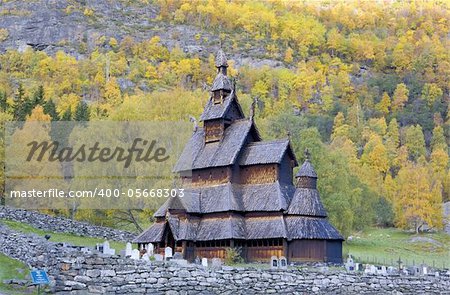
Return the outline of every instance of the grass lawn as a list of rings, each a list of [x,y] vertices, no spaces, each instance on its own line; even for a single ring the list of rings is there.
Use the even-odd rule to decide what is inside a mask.
[[[9,279],[14,279],[27,280],[31,281],[30,276],[30,272],[27,266],[23,263],[0,253],[0,293],[11,294],[37,294],[37,291],[35,292],[29,290],[25,287],[19,288],[14,288],[9,285],[4,284],[3,281]]]
[[[12,229],[18,231],[25,233],[34,233],[40,236],[44,236],[47,234],[52,235],[49,241],[56,242],[64,242],[79,246],[94,246],[98,243],[103,243],[105,239],[88,237],[79,236],[71,234],[63,233],[57,233],[49,231],[45,231],[40,229],[37,229],[27,224],[15,221],[7,220],[4,219],[0,221]],[[111,248],[116,249],[116,254],[125,248],[126,243],[113,241],[109,241]]]
[[[396,261],[400,258],[408,266],[414,263],[419,264],[423,262],[431,266],[442,267],[450,268],[450,235],[443,233],[423,233],[418,235],[404,232],[398,229],[390,228],[370,228],[362,232],[354,233],[352,240],[344,242],[343,248],[344,262],[349,253],[355,258],[357,262],[382,263],[397,265]]]

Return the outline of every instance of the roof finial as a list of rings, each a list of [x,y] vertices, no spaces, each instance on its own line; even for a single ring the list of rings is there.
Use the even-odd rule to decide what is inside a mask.
[[[257,96],[255,97],[254,98],[250,108],[250,118],[253,122],[254,118],[256,105],[258,102],[258,98]]]
[[[215,59],[215,66],[219,69],[223,67],[226,68],[228,67],[227,58],[223,50],[220,48],[217,53]]]
[[[194,126],[193,128],[194,134],[197,131],[198,127],[198,123],[196,118],[190,115],[189,114],[189,118],[190,122],[192,122]]]
[[[305,148],[304,154],[305,156],[305,161],[310,161],[310,156],[311,156],[310,152],[308,148]]]

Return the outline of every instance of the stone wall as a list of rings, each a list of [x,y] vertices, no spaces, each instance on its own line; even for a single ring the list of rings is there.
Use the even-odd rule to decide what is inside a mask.
[[[34,211],[25,210],[6,206],[0,206],[0,219],[7,219],[26,223],[36,228],[49,231],[74,234],[79,236],[83,236],[103,238],[111,240],[130,242],[137,234],[106,227],[97,226],[84,222],[75,221],[67,218],[51,216]]]
[[[49,242],[39,236],[20,234],[0,224],[0,251],[36,267],[47,269],[52,281],[51,291],[60,294],[204,294],[264,294],[268,293],[287,294],[359,294],[363,293],[374,294],[450,294],[450,279],[448,275],[418,277],[394,275],[387,276],[350,273],[337,269],[324,272],[297,269],[281,270],[267,270],[251,268],[240,268],[222,267],[218,269],[210,269],[195,265],[183,267],[171,263],[149,262],[94,253],[87,254],[70,247]]]

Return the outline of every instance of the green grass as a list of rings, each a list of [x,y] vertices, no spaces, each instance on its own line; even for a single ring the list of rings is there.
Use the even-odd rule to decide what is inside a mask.
[[[25,264],[0,253],[0,293],[13,294],[13,295],[20,294],[37,294],[37,290],[29,290],[26,288],[17,289],[3,283],[3,280],[10,279],[30,279],[30,271]],[[15,221],[2,219],[0,222],[12,229],[24,233],[33,233],[43,237],[47,234],[52,235],[49,241],[56,242],[64,242],[79,246],[88,246],[92,247],[99,243],[103,243],[105,239],[78,236],[73,234],[59,233],[37,229],[27,224]],[[125,248],[125,243],[113,241],[109,241],[111,248],[116,249],[116,253]],[[137,248],[134,244],[132,248]]]
[[[0,253],[0,292],[8,294],[37,294],[37,292],[29,291],[26,287],[22,287],[14,288],[11,286],[3,283],[4,280],[13,279],[30,280],[30,272],[27,266],[23,263]]]
[[[380,263],[392,264],[396,265],[396,261],[400,258],[407,266],[424,262],[429,265],[439,267],[450,267],[450,235],[443,233],[423,233],[418,235],[405,232],[398,229],[390,228],[385,229],[377,228],[371,228],[361,232],[355,233],[351,241],[344,242],[344,262],[349,253],[355,258],[357,262]],[[421,239],[421,241],[412,242],[412,238]]]
[[[98,238],[86,237],[63,233],[57,233],[49,231],[45,231],[40,229],[37,229],[27,224],[15,221],[7,220],[0,220],[1,223],[3,223],[12,229],[18,231],[25,233],[32,233],[36,234],[40,236],[44,236],[47,234],[52,235],[49,241],[56,242],[63,242],[78,246],[89,246],[93,247],[98,243],[104,242],[104,239]],[[113,241],[109,241],[110,247],[116,249],[116,255],[121,251],[119,250],[125,249],[126,243]]]

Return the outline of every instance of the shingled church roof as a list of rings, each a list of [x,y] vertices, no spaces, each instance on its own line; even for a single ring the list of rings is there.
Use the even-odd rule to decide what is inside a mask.
[[[309,216],[328,217],[324,207],[320,200],[319,194],[317,189],[305,188],[297,188],[287,211],[288,214]]]
[[[237,212],[278,211],[287,210],[295,189],[294,185],[278,183],[278,181],[273,183],[244,185],[228,183],[224,184],[198,188],[186,188],[183,192],[184,196],[172,198],[166,201],[154,214],[155,217],[164,217],[169,209],[178,209],[179,205],[175,208],[170,205],[179,203],[173,200],[178,199],[185,209],[187,213],[209,213],[233,211]]]
[[[258,239],[285,238],[289,240],[298,239],[320,239],[343,240],[343,238],[335,228],[324,218],[310,217],[288,216],[244,217],[238,215],[229,217],[212,217],[178,220],[178,218],[172,218],[167,221],[155,223],[150,229],[136,238],[133,242],[140,243],[159,242],[162,238],[166,226],[170,227],[175,239],[179,241],[184,240],[201,241],[235,239],[247,239],[251,240]]]
[[[289,153],[291,157],[295,161],[295,165],[297,165],[297,161],[290,145],[289,139],[280,139],[282,140],[266,141],[254,142],[247,145],[239,161],[239,165],[243,166],[261,164],[271,164],[275,163],[277,164],[281,163],[285,153]]]
[[[313,167],[311,163],[308,160],[303,163],[303,164],[296,175],[296,177],[308,177],[317,178],[317,174]]]
[[[215,65],[217,68],[222,67],[228,67],[227,57],[222,49],[219,49],[216,55],[215,60]]]
[[[205,144],[204,136],[205,136],[203,127],[196,130],[187,144],[174,168],[174,172],[189,171],[189,170],[213,167],[227,166],[235,163],[245,141],[250,133],[258,140],[260,139],[259,134],[252,121],[244,119],[236,121],[225,130],[222,141]]]
[[[230,94],[225,97],[222,103],[216,104],[213,102],[212,97],[209,99],[201,116],[200,121],[219,119],[225,118],[228,111],[233,107],[235,107],[237,112],[240,114],[241,118],[244,118],[244,115],[240,105],[237,100],[234,90],[232,90]]]

